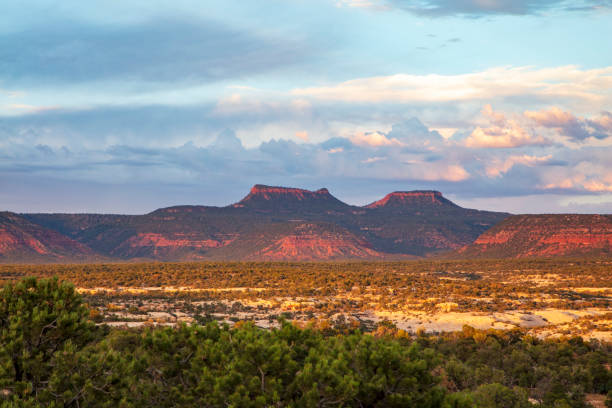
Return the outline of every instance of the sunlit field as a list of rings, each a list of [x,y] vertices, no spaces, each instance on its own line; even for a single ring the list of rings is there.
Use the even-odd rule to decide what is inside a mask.
[[[231,324],[240,321],[250,321],[263,328],[277,326],[279,316],[300,325],[310,324],[357,328],[373,332],[382,324],[410,333],[458,331],[466,325],[479,329],[509,330],[519,328],[539,337],[578,335],[588,339],[612,340],[612,261],[578,260],[542,260],[418,261],[383,263],[145,263],[67,265],[0,266],[0,276],[5,282],[26,276],[55,277],[73,283],[91,307],[96,320],[114,326],[173,325],[179,322],[205,322],[214,320]]]

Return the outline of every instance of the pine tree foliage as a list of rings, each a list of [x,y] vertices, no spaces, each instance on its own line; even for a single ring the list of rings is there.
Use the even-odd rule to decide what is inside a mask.
[[[387,407],[468,408],[587,407],[585,393],[612,394],[612,375],[610,367],[612,348],[608,343],[584,342],[581,338],[545,341],[526,336],[520,331],[481,331],[466,326],[462,332],[437,335],[418,334],[415,338],[383,325],[376,335],[349,329],[342,331],[312,327],[301,328],[284,321],[279,329],[263,330],[248,322],[238,322],[233,328],[213,322],[203,325],[111,330],[90,321],[88,310],[72,286],[54,279],[29,279],[6,285],[0,293],[0,407],[254,407]]]

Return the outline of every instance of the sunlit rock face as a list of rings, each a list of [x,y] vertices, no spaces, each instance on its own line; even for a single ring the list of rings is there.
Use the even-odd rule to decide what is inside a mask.
[[[303,261],[343,259],[373,259],[380,258],[385,255],[373,249],[370,243],[344,229],[331,226],[321,226],[313,224],[300,224],[291,233],[281,237],[255,254],[253,259],[272,260],[286,260]]]
[[[455,204],[443,197],[442,193],[435,191],[407,191],[405,192],[394,192],[389,194],[382,199],[374,202],[366,206],[366,208],[374,209],[375,208],[415,208],[427,206],[451,206],[458,207]]]
[[[548,215],[524,215],[512,216],[484,233],[476,239],[474,243],[463,248],[457,252],[463,256],[495,258],[496,257],[517,257],[588,256],[612,257],[612,215],[557,214]]]
[[[16,214],[8,212],[0,212],[0,260],[31,262],[43,262],[82,259],[93,256],[94,252],[86,246],[57,232],[33,223]]]
[[[259,185],[255,185],[251,189],[248,195],[239,202],[233,205],[235,208],[244,208],[258,210],[320,210],[343,209],[350,207],[330,194],[328,190],[324,188],[314,191],[296,188]]]

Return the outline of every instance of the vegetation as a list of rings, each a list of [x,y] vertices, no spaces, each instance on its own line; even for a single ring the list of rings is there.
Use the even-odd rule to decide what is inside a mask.
[[[530,334],[545,337],[553,335],[578,335],[612,341],[612,276],[609,272],[612,261],[576,259],[572,260],[496,260],[324,263],[209,263],[149,263],[0,266],[0,281],[11,282],[26,276],[47,277],[58,276],[60,280],[73,282],[84,296],[95,321],[116,325],[167,324],[216,321],[232,323],[241,320],[249,320],[261,327],[277,326],[278,316],[303,324],[312,320],[327,320],[332,327],[358,327],[363,331],[373,331],[381,320],[390,320],[402,329],[413,332],[421,328],[431,331],[460,330],[464,323],[480,328],[510,329],[516,327],[530,328]]]
[[[13,281],[25,276],[49,277],[57,276],[62,280],[67,280],[84,289],[149,288],[152,295],[156,289],[181,288],[181,296],[206,300],[232,300],[281,297],[330,297],[337,298],[350,295],[352,300],[365,296],[367,300],[350,302],[356,309],[373,302],[392,310],[406,304],[417,305],[420,310],[433,309],[437,301],[456,302],[456,311],[502,311],[512,309],[528,310],[540,307],[579,309],[591,307],[610,308],[610,299],[604,292],[598,293],[574,289],[587,287],[594,290],[612,288],[611,261],[577,259],[573,260],[493,260],[313,263],[256,262],[131,263],[113,264],[34,265],[0,265],[0,281]],[[227,291],[232,288],[242,288],[246,290]]]
[[[380,324],[371,335],[349,327],[341,329],[313,324],[302,327],[283,321],[278,329],[263,330],[248,322],[237,322],[233,328],[213,322],[201,325],[114,330],[92,324],[86,306],[70,284],[57,280],[27,278],[18,282],[6,284],[0,293],[0,395],[2,406],[61,407],[270,407],[488,407],[586,407],[585,393],[606,394],[612,390],[612,345],[596,341],[585,342],[580,338],[541,340],[519,331],[478,330],[468,327],[459,332],[436,335],[418,334],[414,336],[387,323]]]

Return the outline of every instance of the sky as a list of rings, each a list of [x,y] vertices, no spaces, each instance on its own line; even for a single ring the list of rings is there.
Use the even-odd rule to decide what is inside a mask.
[[[0,209],[19,212],[92,212],[142,214],[161,207],[184,204],[227,205],[240,200],[254,183],[328,190],[348,204],[365,205],[392,191],[435,189],[464,207],[520,213],[612,213],[612,0],[206,0],[140,1],[4,0],[0,20]]]

